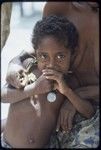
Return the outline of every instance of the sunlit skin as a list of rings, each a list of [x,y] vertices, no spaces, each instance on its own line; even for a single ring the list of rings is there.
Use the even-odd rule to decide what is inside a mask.
[[[44,39],[43,38],[42,42],[39,47],[37,51],[36,52],[38,62],[38,66],[39,70],[43,72],[43,75],[48,79],[56,81],[53,83],[55,83],[54,85],[56,89],[58,89],[61,94],[63,94],[63,88],[65,88],[66,84],[64,80],[63,79],[63,74],[67,74],[69,69],[70,64],[70,60],[71,54],[70,49],[65,48],[64,45],[59,44],[59,42],[57,42],[57,40],[51,37],[48,37]]]
[[[45,38],[40,45],[40,46],[37,51],[38,67],[41,71],[42,69],[43,75],[47,78],[45,79],[54,80],[55,82],[55,88],[62,94],[67,97],[77,110],[78,111],[82,114],[84,115],[84,113],[86,117],[88,117],[94,113],[92,105],[90,105],[90,103],[85,101],[85,102],[78,96],[72,90],[67,84],[63,78],[63,74],[67,74],[70,66],[70,60],[72,56],[70,50],[65,48],[64,46],[60,46],[60,45],[54,38],[50,37],[46,38]],[[50,45],[53,45],[55,49],[51,49],[52,46]],[[84,106],[84,109],[81,107]],[[87,110],[88,112],[85,111]]]
[[[41,70],[45,69],[51,69],[59,71],[63,73],[67,73],[70,65],[70,50],[66,48],[54,38],[50,37],[46,37],[48,38],[43,39],[39,47],[36,52],[37,55],[38,65],[39,70],[43,71]]]
[[[37,103],[38,101],[40,108],[40,112],[41,118],[40,116],[38,117],[34,107],[33,108],[29,102],[29,98],[25,98],[27,99],[23,101],[20,99],[24,99],[27,94],[27,90],[31,85],[26,86],[25,89],[25,93],[20,92],[20,90],[14,89],[9,89],[8,87],[4,87],[5,89],[7,88],[8,92],[7,98],[8,98],[10,103],[11,103],[10,107],[10,111],[9,111],[7,123],[5,129],[4,134],[9,144],[13,147],[18,147],[41,148],[45,146],[49,140],[50,136],[54,129],[55,131],[56,129],[56,124],[59,111],[62,104],[66,98],[59,92],[60,88],[60,86],[58,91],[58,85],[56,81],[53,88],[57,89],[57,92],[56,101],[53,103],[48,102],[47,99],[47,93],[50,89],[49,86],[51,83],[50,81],[48,84],[47,80],[46,73],[51,74],[53,73],[59,81],[59,77],[62,83],[63,79],[62,78],[63,74],[64,74],[68,72],[70,61],[70,50],[64,47],[64,45],[60,43],[55,39],[51,37],[47,37],[47,38],[42,39],[37,50],[36,51],[36,55],[38,62],[37,67],[34,72],[37,76],[41,76],[37,79],[35,90],[34,88],[31,93],[35,93],[42,92],[44,93],[40,95],[38,95]],[[23,134],[18,133],[20,132],[14,133],[17,135],[13,137],[12,138],[12,134],[15,132],[16,128],[19,128]],[[18,119],[16,118],[19,118],[19,126],[17,125]],[[14,101],[18,101],[18,103],[14,103]],[[62,85],[61,87],[61,92],[62,90]],[[22,110],[22,105],[24,106]],[[51,79],[48,80],[51,81]],[[5,98],[3,97],[4,100]],[[19,114],[18,112],[19,109]],[[27,117],[26,115],[27,112]]]
[[[99,76],[98,78],[99,70],[99,21],[99,16],[97,11],[97,13],[92,11],[90,7],[86,6],[88,4],[86,3],[85,2],[86,5],[78,5],[76,8],[72,3],[72,2],[67,3],[51,2],[52,3],[47,2],[43,11],[43,16],[46,16],[52,14],[62,14],[66,16],[74,23],[77,28],[79,32],[80,38],[80,49],[77,49],[77,57],[75,58],[72,71],[75,72],[80,82],[80,86],[77,86],[77,90],[79,95],[84,99],[88,98],[92,101],[98,101],[99,97],[99,84],[98,86],[99,80]],[[65,103],[60,111],[60,115],[58,119],[58,123],[57,121],[58,127],[62,126],[63,130],[64,130],[68,131],[68,127],[72,127],[73,125],[73,120],[75,112],[75,107],[70,103]],[[21,84],[17,78],[15,78],[15,76],[11,74],[11,70],[13,73],[15,70],[15,75],[17,74],[19,70],[23,70],[23,68],[20,64],[19,69],[15,67],[13,61],[9,64],[8,75],[10,76],[7,76],[9,83],[12,83],[15,87],[19,87],[22,85]],[[49,77],[48,80],[51,79],[51,78],[47,72],[47,70],[43,69],[44,75],[44,76]],[[72,78],[71,82],[74,87],[75,80]],[[31,53],[33,56],[34,54],[33,49]],[[16,63],[18,64],[18,60]],[[12,66],[14,66],[13,70]],[[24,131],[22,130],[22,132],[26,132]],[[59,90],[58,86],[57,87]]]
[[[49,141],[50,136],[52,133],[56,128],[57,120],[60,108],[64,102],[65,100],[69,101],[73,104],[75,109],[83,115],[88,118],[91,117],[94,112],[92,105],[88,102],[83,100],[77,95],[72,90],[67,84],[64,79],[63,75],[68,73],[69,68],[70,64],[71,54],[70,49],[64,47],[64,45],[60,42],[59,42],[54,38],[50,36],[46,36],[48,37],[43,38],[40,43],[37,50],[36,51],[36,55],[38,62],[37,67],[38,68],[34,69],[34,73],[38,76],[40,76],[35,83],[30,85],[26,85],[23,92],[19,90],[15,89],[9,89],[9,87],[4,87],[4,91],[8,90],[7,91],[8,94],[2,93],[2,99],[8,99],[11,104],[7,122],[4,133],[5,137],[8,142],[12,147],[21,148],[41,148],[45,146]],[[53,103],[48,102],[47,99],[47,93],[50,88],[49,89],[49,85],[52,83],[50,82],[45,82],[49,80],[50,81],[54,81],[54,89],[58,91],[57,92],[56,101]],[[37,93],[38,94],[39,93],[37,100],[38,107],[38,111],[37,112],[36,108],[32,107],[28,100],[29,100],[28,95],[32,95]],[[34,84],[34,88],[29,92],[29,90]],[[68,130],[67,125],[66,127],[62,126],[67,130]],[[22,132],[19,132],[15,129],[18,129]],[[73,108],[73,112],[72,114],[76,113],[75,112]],[[16,136],[12,137],[15,132]],[[19,126],[18,123],[18,118],[19,120]],[[13,101],[17,102],[19,103],[13,103],[15,102]],[[22,110],[22,106],[24,106],[23,108]],[[27,117],[26,115],[27,112]],[[6,94],[6,98],[5,97]]]
[[[78,78],[79,80],[80,85],[76,87],[77,89],[75,90],[81,97],[85,99],[88,98],[92,100],[90,101],[97,101],[95,102],[99,103],[99,6],[98,7],[98,11],[93,11],[88,3],[89,2],[70,2],[66,1],[68,2],[47,2],[43,10],[43,16],[48,16],[52,14],[57,14],[67,16],[68,19],[73,22],[76,27],[78,30],[80,39],[79,44],[80,48],[76,50],[77,54],[72,65],[72,71],[74,72],[74,76]],[[71,104],[65,103],[63,107],[61,108],[59,118],[58,117],[59,122],[57,124],[58,127],[63,126],[65,126],[65,128],[63,127],[64,130],[69,127],[71,127],[72,129],[73,123],[73,118],[76,118],[74,117],[75,116],[71,117],[71,114],[75,115],[71,112],[73,112],[73,105],[71,110],[70,106],[71,108]],[[74,85],[75,81],[72,77],[71,84]],[[99,4],[95,2],[91,3],[96,6],[97,5],[99,5]]]

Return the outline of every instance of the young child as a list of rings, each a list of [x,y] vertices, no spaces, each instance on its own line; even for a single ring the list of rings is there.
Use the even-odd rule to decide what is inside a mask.
[[[21,82],[26,86],[20,89],[15,88],[10,85],[5,85],[2,90],[1,94],[3,103],[10,103],[10,107],[6,124],[2,137],[2,146],[6,147],[17,148],[44,148],[48,143],[51,135],[55,129],[58,115],[61,106],[64,101],[67,100],[71,102],[79,113],[85,117],[89,118],[93,115],[94,111],[91,103],[83,99],[76,94],[73,90],[79,84],[75,82],[71,86],[69,83],[69,79],[68,74],[75,52],[78,47],[78,33],[75,27],[72,23],[68,21],[66,17],[60,16],[50,16],[44,18],[36,23],[33,33],[32,39],[32,43],[35,50],[36,63],[34,62],[30,63],[29,59],[23,60],[23,64],[25,67],[26,72],[19,77]],[[34,63],[37,64],[33,66]]]

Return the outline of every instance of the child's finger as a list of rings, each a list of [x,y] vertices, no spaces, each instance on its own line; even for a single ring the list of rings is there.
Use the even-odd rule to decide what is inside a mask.
[[[59,72],[55,70],[49,69],[44,70],[42,71],[44,75],[45,74],[58,74]]]
[[[53,90],[54,90],[58,89],[58,85],[59,84],[55,83],[54,84]]]
[[[44,75],[46,79],[54,80],[58,82],[58,77],[55,75]]]
[[[72,128],[73,120],[73,116],[70,115],[68,118],[68,130],[71,130]]]
[[[69,116],[65,115],[63,121],[63,129],[66,133],[68,130],[68,117]]]
[[[60,114],[57,121],[56,130],[56,132],[58,132],[60,128]]]

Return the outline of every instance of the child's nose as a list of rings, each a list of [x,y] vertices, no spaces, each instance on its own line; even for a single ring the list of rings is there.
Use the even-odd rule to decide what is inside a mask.
[[[55,59],[54,61],[53,59],[49,61],[47,65],[47,68],[55,68],[53,67],[57,64],[55,64]]]

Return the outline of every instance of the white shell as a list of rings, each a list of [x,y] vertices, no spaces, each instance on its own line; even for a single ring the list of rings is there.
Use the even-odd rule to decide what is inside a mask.
[[[54,102],[56,99],[56,94],[53,92],[51,92],[47,94],[47,100],[50,102]]]

